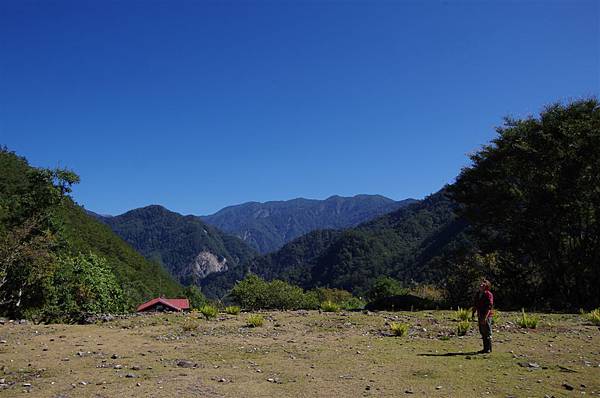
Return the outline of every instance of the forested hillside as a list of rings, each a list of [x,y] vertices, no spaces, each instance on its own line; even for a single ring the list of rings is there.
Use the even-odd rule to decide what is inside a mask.
[[[332,196],[324,200],[305,199],[301,198],[285,201],[274,201],[263,203],[253,202],[227,207],[210,216],[203,216],[203,220],[225,232],[236,235],[262,254],[274,251],[296,238],[317,229],[342,229],[352,227],[415,202],[412,198],[397,202],[380,195],[357,195],[353,197]]]
[[[0,310],[3,315],[14,316],[26,316],[49,321],[62,321],[77,320],[85,313],[118,312],[131,309],[145,299],[162,294],[177,295],[182,293],[181,286],[171,278],[159,264],[148,261],[115,235],[109,228],[90,217],[68,197],[71,186],[79,181],[79,177],[73,172],[63,169],[48,170],[30,167],[26,160],[3,148],[0,151]]]
[[[146,257],[162,264],[175,277],[184,284],[199,284],[201,280],[213,273],[219,273],[238,266],[256,254],[251,248],[238,238],[228,235],[205,223],[198,216],[184,216],[169,210],[161,206],[154,205],[136,209],[115,217],[107,217],[97,216],[118,235]]]

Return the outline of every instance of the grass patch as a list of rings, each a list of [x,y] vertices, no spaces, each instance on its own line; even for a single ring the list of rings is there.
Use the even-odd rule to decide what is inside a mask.
[[[456,332],[458,336],[463,336],[467,333],[471,326],[471,324],[469,320],[463,320],[458,323]]]
[[[337,304],[329,300],[328,300],[321,303],[320,308],[323,312],[339,312],[340,310],[340,306]]]
[[[396,336],[400,337],[404,336],[408,334],[409,326],[408,324],[394,322],[390,324],[390,329],[393,335]]]
[[[492,320],[493,324],[496,325],[499,321],[500,323],[501,315],[500,311],[496,310],[493,311]]]
[[[264,318],[262,315],[258,314],[253,314],[248,316],[247,321],[247,326],[250,327],[259,327],[263,326],[264,322]]]
[[[212,305],[206,304],[201,307],[199,311],[208,320],[214,318],[218,315],[218,311],[216,307]]]
[[[471,317],[471,312],[467,309],[465,309],[458,307],[458,309],[455,313],[455,319],[459,321],[468,321]]]
[[[225,312],[230,315],[237,315],[239,314],[241,310],[239,306],[228,306],[225,308]]]
[[[539,318],[529,315],[525,313],[524,309],[522,309],[522,313],[521,317],[517,319],[517,325],[521,327],[522,328],[526,328],[533,329],[537,328],[538,322],[539,322]]]
[[[595,325],[600,325],[600,308],[596,308],[598,309],[593,310],[585,315],[585,318],[590,322]]]
[[[189,332],[197,329],[199,325],[198,324],[195,320],[190,318],[186,318],[182,326],[183,331]]]

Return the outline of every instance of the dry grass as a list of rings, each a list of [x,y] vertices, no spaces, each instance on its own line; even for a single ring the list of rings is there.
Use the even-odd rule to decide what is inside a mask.
[[[454,313],[447,311],[360,313],[326,313],[299,311],[261,313],[265,320],[262,328],[246,328],[244,317],[221,317],[211,321],[195,319],[194,328],[187,328],[191,315],[165,314],[138,316],[98,325],[85,326],[0,324],[0,362],[6,387],[0,389],[0,397],[20,396],[24,390],[34,397],[307,397],[405,396],[406,391],[413,391],[415,396],[451,397],[512,396],[574,396],[585,390],[587,396],[598,396],[600,392],[600,330],[577,315],[538,315],[542,321],[535,330],[521,329],[510,320],[494,326],[494,353],[489,355],[468,354],[480,349],[481,340],[475,329],[462,338],[455,335]],[[401,339],[390,337],[389,325],[393,322],[411,324],[411,334]],[[505,313],[502,318],[514,320],[519,313]],[[576,390],[568,393],[561,385],[566,382]]]

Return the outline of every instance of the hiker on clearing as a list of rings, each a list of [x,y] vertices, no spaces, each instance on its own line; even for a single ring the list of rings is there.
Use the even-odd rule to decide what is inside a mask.
[[[480,353],[492,353],[492,327],[493,305],[493,294],[490,292],[491,284],[487,279],[482,279],[480,284],[478,293],[476,296],[475,304],[472,313],[472,317],[477,311],[479,328],[483,341],[483,348]]]

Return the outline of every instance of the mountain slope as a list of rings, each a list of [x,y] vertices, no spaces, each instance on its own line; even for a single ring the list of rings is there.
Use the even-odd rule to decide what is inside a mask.
[[[313,230],[324,229],[342,229],[352,227],[415,202],[412,198],[397,202],[379,195],[358,195],[353,197],[333,196],[324,200],[315,200],[302,198],[285,201],[275,201],[263,203],[253,202],[227,207],[210,216],[202,216],[203,220],[225,232],[235,235],[263,254],[279,249],[286,243]]]
[[[117,234],[147,258],[155,260],[160,263],[175,277],[184,284],[198,284],[203,279],[212,273],[219,273],[236,266],[254,256],[255,252],[239,239],[222,233],[215,228],[204,223],[199,217],[191,216],[184,216],[168,210],[161,206],[154,205],[133,210],[118,216],[111,217],[97,216]]]
[[[354,228],[343,231],[317,231],[290,242],[278,251],[255,259],[248,265],[248,270],[269,279],[280,278],[299,284],[306,288],[325,286],[341,288],[360,293],[365,291],[373,280],[380,275],[389,275],[404,281],[433,281],[442,279],[444,275],[443,263],[439,260],[445,252],[459,244],[461,235],[466,226],[454,213],[455,204],[451,201],[446,192],[443,190],[421,201]]]
[[[126,309],[131,309],[143,301],[162,294],[176,297],[182,293],[182,287],[157,263],[147,260],[116,235],[106,226],[87,214],[85,210],[66,196],[51,212],[51,223],[56,231],[53,235],[57,241],[48,249],[54,259],[54,265],[47,270],[49,276],[57,267],[56,259],[69,253],[73,255],[92,253],[105,259],[107,265],[115,276],[118,283],[123,290]],[[43,174],[44,170],[31,167],[25,158],[20,157],[4,148],[0,147],[0,228],[1,236],[6,239],[10,224],[22,207],[10,205],[19,201],[28,206],[32,203],[42,201],[41,194],[47,195],[51,188],[46,180],[32,180],[31,175],[37,171]]]

